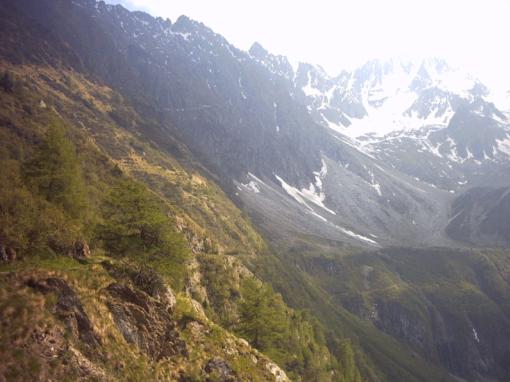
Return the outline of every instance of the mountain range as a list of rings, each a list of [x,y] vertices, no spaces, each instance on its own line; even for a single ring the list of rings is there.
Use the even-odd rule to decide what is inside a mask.
[[[279,365],[295,380],[384,381],[505,381],[509,376],[510,302],[510,109],[474,76],[435,57],[416,62],[395,59],[370,61],[358,68],[332,76],[319,66],[302,62],[295,70],[286,57],[273,54],[256,42],[248,51],[240,50],[206,26],[183,15],[174,22],[95,0],[0,0],[1,66],[27,78],[26,87],[37,94],[39,105],[49,105],[79,132],[81,141],[91,141],[116,165],[176,208],[171,214],[186,214],[194,223],[185,228],[177,223],[195,250],[199,234],[217,241],[236,280],[249,274],[271,285],[292,309],[310,311],[332,337],[351,338],[357,373],[308,379],[288,362]],[[2,128],[31,146],[38,140],[23,129],[37,118],[28,112],[19,128],[8,116],[1,120]],[[183,200],[159,183],[174,166],[190,176],[175,175]],[[202,182],[220,186],[198,198],[194,194]],[[220,315],[207,309],[215,295],[200,300],[213,322]],[[325,340],[328,357],[342,359],[330,341]],[[62,72],[77,82],[71,85],[47,72]],[[118,139],[128,133],[134,143],[128,147]],[[113,299],[127,298],[116,289],[109,289]],[[71,106],[50,100],[65,96]],[[141,165],[152,155],[158,165]],[[240,292],[232,285],[231,305]],[[83,97],[85,80],[93,88]],[[204,252],[205,238],[196,253]]]

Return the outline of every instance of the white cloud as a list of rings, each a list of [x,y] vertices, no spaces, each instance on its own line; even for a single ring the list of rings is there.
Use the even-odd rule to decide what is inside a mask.
[[[344,68],[351,68],[373,58],[397,56],[407,58],[436,56],[442,57],[473,72],[491,85],[500,85],[503,73],[510,89],[510,77],[506,74],[510,65],[510,58],[506,41],[510,35],[510,24],[507,20],[510,13],[510,2],[503,0],[387,0],[353,0],[349,1],[319,0],[312,1],[274,0],[243,1],[219,0],[214,1],[198,0],[108,0],[123,3],[132,9],[142,9],[156,16],[169,17],[173,22],[181,13],[205,23],[240,48],[246,49],[257,40],[271,52],[287,55],[292,61],[305,61],[320,64],[333,74]]]

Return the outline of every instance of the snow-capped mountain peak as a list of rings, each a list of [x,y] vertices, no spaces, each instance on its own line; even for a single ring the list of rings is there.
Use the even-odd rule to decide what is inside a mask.
[[[424,127],[446,127],[455,112],[460,105],[473,102],[478,98],[484,98],[488,92],[487,88],[471,75],[451,66],[444,59],[430,58],[418,62],[404,61],[396,59],[384,61],[372,60],[352,72],[345,72],[334,78],[329,76],[320,68],[309,65],[300,65],[296,77],[296,86],[302,90],[304,96],[302,100],[307,106],[319,123],[351,137],[359,137],[365,135],[383,136],[392,132],[414,130]]]

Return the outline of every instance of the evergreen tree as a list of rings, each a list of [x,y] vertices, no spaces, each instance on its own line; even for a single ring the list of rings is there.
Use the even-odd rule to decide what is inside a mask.
[[[18,250],[27,247],[29,239],[27,233],[30,232],[35,217],[33,213],[36,209],[34,200],[31,194],[25,188],[19,173],[19,163],[12,160],[1,160],[0,163],[2,170],[0,173],[0,183],[9,186],[0,187],[0,246],[10,246]]]
[[[31,160],[25,164],[24,169],[25,178],[30,187],[37,193],[53,204],[64,209],[71,217],[76,218],[82,216],[86,205],[84,189],[84,183],[82,175],[81,168],[74,144],[67,138],[64,127],[58,123],[54,123],[49,126],[45,139],[39,147]]]
[[[171,219],[166,215],[158,198],[152,194],[142,185],[130,180],[119,180],[103,204],[102,209],[105,222],[98,227],[98,236],[103,242],[105,247],[112,256],[144,256],[157,255],[171,258],[174,262],[176,268],[183,268],[187,255],[185,243],[180,233],[175,231]]]
[[[62,252],[71,246],[78,235],[79,227],[71,222],[62,209],[47,201],[40,196],[32,194],[24,184],[21,174],[19,161],[11,160],[0,160],[0,184],[8,185],[8,187],[0,187],[0,246],[8,247],[18,251],[23,255],[39,254],[48,252],[48,248]]]
[[[340,364],[340,381],[344,382],[362,382],[362,378],[356,363],[356,357],[351,342],[346,339],[342,339],[344,340],[337,341],[335,345],[335,352],[338,360]]]
[[[289,329],[286,315],[285,306],[280,296],[275,294],[271,288],[252,279],[247,279],[244,283],[242,289],[243,300],[240,305],[240,322],[238,330],[240,334],[246,338],[253,346],[262,351],[266,351],[272,348],[277,348],[281,347],[281,340],[287,336]]]

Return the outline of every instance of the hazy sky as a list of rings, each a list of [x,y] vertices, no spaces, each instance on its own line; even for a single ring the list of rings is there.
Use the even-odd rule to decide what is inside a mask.
[[[254,1],[226,0],[107,0],[112,3],[120,3],[131,9],[143,10],[155,16],[168,17],[173,23],[181,13],[203,22],[241,49],[247,50],[255,40],[271,52],[288,56],[293,63],[304,61],[322,65],[331,74],[337,74],[343,68],[349,69],[370,59],[391,57],[414,58],[436,56],[445,58],[457,66],[461,66],[479,76],[490,85],[501,84],[502,76],[510,86],[510,50],[508,40],[510,36],[510,0],[359,0],[343,1],[323,0],[307,1],[285,0],[260,0]]]

